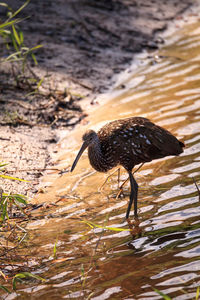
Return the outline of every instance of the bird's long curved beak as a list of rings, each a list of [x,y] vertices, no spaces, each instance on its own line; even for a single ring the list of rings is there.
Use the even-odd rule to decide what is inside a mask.
[[[84,151],[88,146],[88,143],[84,142],[81,147],[75,159],[71,168],[71,173],[73,171],[77,163]]]

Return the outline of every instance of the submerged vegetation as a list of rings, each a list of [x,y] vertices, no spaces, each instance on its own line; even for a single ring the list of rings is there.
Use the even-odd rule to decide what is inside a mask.
[[[172,300],[174,299],[170,297],[159,290],[158,289],[154,289],[155,292],[163,298],[161,299],[168,300]],[[196,291],[196,295],[195,296],[192,300],[199,300],[200,298],[200,287],[197,287]],[[187,298],[187,291],[186,293],[183,289],[182,292],[182,293],[186,295]]]

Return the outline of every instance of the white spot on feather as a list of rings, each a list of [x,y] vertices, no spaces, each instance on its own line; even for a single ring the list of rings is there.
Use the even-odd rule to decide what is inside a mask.
[[[150,145],[152,143],[147,139],[146,138],[146,143]]]

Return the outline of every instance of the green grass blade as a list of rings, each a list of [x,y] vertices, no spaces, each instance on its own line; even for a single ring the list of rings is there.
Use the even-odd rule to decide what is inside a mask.
[[[27,205],[27,200],[26,196],[18,194],[9,194],[3,193],[2,195],[3,199],[7,199],[6,198],[12,201],[14,199],[15,202],[17,202],[21,203],[25,205]]]
[[[21,50],[19,50],[19,48],[15,39],[15,38],[13,34],[11,34],[11,38],[14,49],[20,54],[17,55],[21,56]]]
[[[21,45],[21,43],[20,38],[14,25],[12,25],[13,35],[15,39],[19,46]]]
[[[31,53],[31,56],[36,66],[37,64],[38,66],[38,63],[34,53]]]
[[[57,254],[57,245],[58,239],[56,239],[56,241],[54,245],[53,254],[53,255],[56,260]]]
[[[84,220],[79,222],[84,223],[87,225],[91,228],[93,229],[95,226],[94,226],[88,221]]]
[[[27,0],[18,10],[13,13],[11,17],[14,18],[17,14],[21,13],[19,12],[21,11],[27,6],[30,1],[31,0]]]
[[[159,290],[154,288],[154,291],[158,294],[163,297],[164,300],[172,300],[172,298],[163,293]]]
[[[39,89],[42,84],[44,80],[44,77],[40,78],[42,79],[37,83],[37,89]]]
[[[198,300],[199,298],[200,288],[198,287],[197,286],[196,296],[195,300]]]
[[[26,182],[30,182],[30,181],[22,179],[19,178],[6,175],[0,175],[1,178],[13,180],[21,181]]]
[[[8,220],[9,218],[7,210],[7,204],[8,204],[7,200],[5,200],[1,208],[2,209],[1,220],[3,222],[4,222],[6,218],[6,216]]]
[[[0,167],[3,167],[9,164],[10,163],[0,163]]]
[[[82,220],[84,221],[79,221],[86,224],[90,227],[93,228],[97,227],[95,228],[100,228],[113,231],[119,232],[126,231],[130,231],[130,230],[129,228],[125,229],[115,227],[111,227],[103,226],[96,224],[90,221]]]
[[[24,36],[22,31],[20,30],[18,30],[19,34],[20,42],[22,46],[24,41]]]
[[[18,23],[22,21],[22,19],[16,19],[14,20],[9,21],[2,23],[4,24],[0,24],[0,29],[4,29],[4,28],[12,26],[14,24]]]
[[[12,33],[10,32],[12,31],[4,29],[0,29],[0,35],[5,36],[5,38]]]
[[[0,2],[0,6],[2,6],[8,8],[8,4]]]
[[[1,289],[10,294],[11,294],[11,291],[4,286],[2,285],[0,285],[0,289]]]
[[[18,52],[13,53],[10,55],[6,57],[6,61],[10,61],[13,57],[13,59],[17,59],[18,57],[21,53],[21,51],[16,51]]]
[[[34,51],[38,49],[43,47],[43,45],[38,45],[36,46],[31,48],[30,51]]]
[[[22,279],[29,278],[33,278],[43,282],[46,281],[45,279],[37,275],[27,272],[24,272],[16,274],[13,278],[12,284],[13,288],[13,290],[16,290],[16,285],[17,281],[20,281]]]
[[[15,200],[16,201],[25,205],[27,205],[26,197],[22,195],[16,194],[12,195],[12,196]]]

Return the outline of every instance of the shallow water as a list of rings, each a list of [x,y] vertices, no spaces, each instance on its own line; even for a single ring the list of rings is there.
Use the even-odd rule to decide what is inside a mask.
[[[61,175],[51,174],[45,178],[46,183],[53,181],[53,185],[48,188],[48,192],[40,195],[38,201],[52,201],[59,200],[56,207],[52,207],[41,213],[42,218],[38,218],[38,212],[34,212],[37,218],[28,224],[29,238],[26,248],[28,255],[28,267],[33,266],[33,272],[48,280],[40,284],[33,282],[27,286],[19,285],[18,296],[15,292],[6,299],[30,299],[56,299],[162,299],[153,289],[158,289],[177,300],[195,298],[196,289],[200,284],[200,214],[199,197],[193,179],[199,184],[200,174],[200,48],[199,22],[187,26],[172,37],[173,43],[169,43],[144,65],[140,64],[135,72],[123,74],[124,81],[118,85],[112,93],[111,99],[98,109],[94,109],[87,125],[81,125],[58,144],[59,164],[61,168],[70,166],[80,146],[82,133],[88,128],[98,129],[110,120],[137,115],[147,117],[156,123],[167,128],[186,144],[186,150],[178,157],[169,157],[146,164],[136,173],[135,177],[140,187],[138,200],[140,224],[135,231],[135,237],[131,236],[124,218],[129,197],[129,183],[124,187],[123,196],[115,200],[118,192],[117,172],[111,176],[100,193],[99,189],[109,174],[97,173],[90,167],[86,152],[81,158],[74,172]],[[54,245],[57,240],[57,258],[52,258]],[[128,176],[125,171],[121,170],[120,183]],[[100,227],[93,228],[87,224],[89,220]],[[112,228],[110,230],[101,228],[105,226]],[[113,231],[114,227],[123,231]]]

